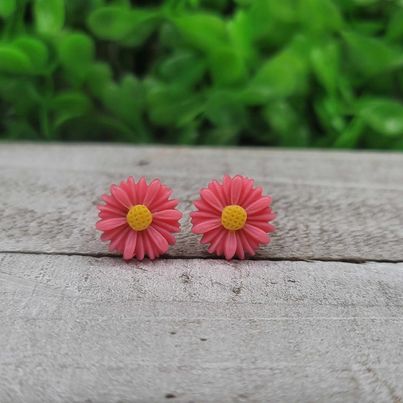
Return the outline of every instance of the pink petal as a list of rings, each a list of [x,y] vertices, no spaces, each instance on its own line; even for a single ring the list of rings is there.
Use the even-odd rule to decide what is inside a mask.
[[[212,219],[220,217],[220,215],[214,211],[210,212],[202,211],[194,211],[190,213],[190,217],[193,219],[203,219],[201,220],[208,219]]]
[[[143,202],[146,206],[150,206],[152,204],[156,197],[161,187],[160,181],[156,179],[154,179],[151,183],[148,188]]]
[[[148,235],[152,242],[159,252],[161,254],[165,253],[168,249],[169,245],[166,239],[152,226],[150,226],[147,230]]]
[[[137,200],[138,204],[143,204],[144,199],[147,191],[147,185],[146,181],[144,177],[141,177],[139,181],[136,186],[136,188]]]
[[[213,241],[208,249],[208,252],[211,253],[216,253],[219,255],[223,253],[218,253],[220,248],[222,251],[224,248],[224,242],[227,231],[228,230],[222,229],[215,239]]]
[[[250,242],[246,234],[245,234],[243,230],[239,231],[238,231],[237,235],[242,243],[243,248],[248,255],[252,256],[255,254],[255,250],[257,247],[258,246],[251,238]]]
[[[114,197],[106,194],[105,194],[101,196],[101,198],[106,204],[114,207],[121,210],[125,209],[126,210]]]
[[[123,259],[128,260],[132,259],[135,253],[135,250],[137,238],[137,232],[135,231],[130,231],[126,239],[124,251],[123,255]]]
[[[242,230],[258,242],[262,244],[268,244],[269,242],[269,238],[267,234],[263,231],[262,230],[247,223],[243,228]]]
[[[148,231],[143,231],[142,236],[143,234],[143,240],[145,252],[148,257],[152,260],[154,260],[157,256],[148,234]]]
[[[175,221],[179,220],[182,216],[182,213],[178,211],[173,209],[168,209],[170,210],[165,210],[156,212],[153,214],[153,218],[159,219],[162,220],[170,220]]]
[[[167,221],[160,220],[153,218],[153,220],[152,224],[155,224],[161,227],[170,232],[178,232],[180,228],[180,226],[178,222],[174,222],[170,221],[166,222]]]
[[[260,211],[264,209],[268,209],[271,201],[271,197],[267,196],[266,196],[257,200],[251,204],[249,205],[245,205],[246,207],[246,211],[248,215],[253,214]]]
[[[274,215],[275,218],[275,215],[273,214],[265,212],[258,212],[253,214],[248,214],[248,220],[259,221],[267,222],[272,220]]]
[[[225,231],[222,227],[219,227],[205,233],[204,233],[200,242],[204,244],[207,244],[213,242],[221,233]]]
[[[129,209],[132,205],[132,204],[127,194],[121,187],[114,185],[111,188],[111,192],[115,199],[123,206]]]
[[[143,232],[138,232],[137,238],[136,251],[135,250],[136,258],[139,260],[143,260],[145,255],[145,252],[143,238]]]
[[[170,245],[174,245],[176,243],[176,239],[175,238],[171,233],[159,225],[155,224],[155,222],[153,222],[151,226],[157,230],[167,241]]]
[[[101,235],[101,240],[104,241],[112,240],[122,232],[123,232],[128,228],[118,227],[117,228],[103,232]]]
[[[228,231],[226,237],[224,250],[225,254],[225,258],[228,260],[232,259],[235,254],[237,247],[237,240],[236,235],[234,231]]]
[[[208,188],[216,195],[220,202],[223,206],[227,205],[227,202],[224,193],[222,185],[220,184],[215,180],[214,180],[209,183]]]
[[[256,227],[267,233],[269,232],[270,233],[275,232],[276,228],[274,225],[270,224],[267,222],[261,221],[249,220],[246,222],[252,226]]]
[[[134,179],[131,175],[127,180],[127,182],[129,190],[129,194],[130,200],[131,200],[133,205],[137,205],[138,203],[137,204],[136,186]]]
[[[122,225],[128,224],[127,223],[127,221],[125,217],[121,217],[117,218],[112,218],[104,220],[98,221],[96,224],[96,228],[99,230],[104,231],[113,229]]]
[[[174,199],[173,200],[169,200],[157,201],[151,205],[149,207],[151,212],[155,212],[163,210],[175,209],[179,203],[178,200]]]
[[[216,228],[221,227],[221,220],[217,218],[209,220],[205,220],[200,223],[193,226],[192,231],[193,233],[198,234],[202,234],[208,231],[210,231]]]
[[[127,227],[123,229],[118,229],[121,231],[117,234],[112,238],[111,237],[111,242],[109,246],[109,249],[113,251],[114,250],[123,251],[123,248],[118,248],[121,243],[126,240],[126,238],[128,235],[132,230],[131,228]]]
[[[243,202],[243,206],[247,207],[248,206],[261,198],[262,196],[263,189],[261,187],[257,187],[249,192],[249,193]]]
[[[232,180],[231,189],[231,204],[238,204],[240,199],[242,188],[243,183],[242,182],[242,177],[238,175],[239,176],[235,176]]]
[[[224,206],[213,192],[209,189],[203,189],[200,194],[202,199],[205,201],[211,206],[217,210],[220,211],[224,208]]]
[[[245,257],[245,253],[243,248],[243,244],[239,234],[237,231],[236,235],[237,239],[237,246],[236,253],[238,258],[240,259],[244,259]]]
[[[194,206],[200,211],[212,212],[216,212],[217,214],[217,210],[212,207],[207,203],[203,200],[200,199],[193,202]]]
[[[223,182],[223,192],[225,196],[226,203],[224,204],[229,205],[231,202],[231,189],[232,181],[230,176],[226,175],[224,175]]]
[[[245,205],[245,200],[248,198],[253,187],[254,182],[253,179],[244,178],[243,181],[243,187],[241,196],[238,204],[242,206]]]
[[[100,212],[104,212],[112,214],[116,216],[124,216],[126,215],[126,211],[125,210],[114,207],[111,205],[98,205],[97,208],[98,208]]]

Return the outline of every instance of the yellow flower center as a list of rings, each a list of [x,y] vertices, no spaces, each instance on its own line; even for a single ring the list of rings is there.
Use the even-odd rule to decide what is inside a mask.
[[[139,204],[131,207],[127,214],[126,218],[129,225],[133,230],[138,231],[142,231],[148,228],[151,224],[153,219],[152,214],[148,208],[145,205]]]
[[[243,228],[247,219],[247,214],[244,208],[238,205],[227,205],[222,211],[221,218],[221,222],[225,229],[232,231],[239,230]]]

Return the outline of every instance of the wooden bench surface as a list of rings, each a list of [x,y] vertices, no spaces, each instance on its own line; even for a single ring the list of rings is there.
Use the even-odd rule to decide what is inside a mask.
[[[0,144],[0,402],[155,402],[166,401],[195,402],[403,402],[403,154],[387,153],[160,147],[117,145],[4,144]],[[162,260],[126,263],[109,253],[94,227],[100,195],[128,175],[158,177],[173,188],[184,216],[176,244]],[[201,187],[226,173],[250,175],[272,195],[278,230],[269,246],[261,249],[255,260],[227,262],[209,255],[191,232],[188,215]]]

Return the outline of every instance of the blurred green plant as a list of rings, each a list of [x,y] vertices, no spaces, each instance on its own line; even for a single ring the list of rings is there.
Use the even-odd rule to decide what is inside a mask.
[[[322,147],[403,149],[403,0],[168,0],[164,1],[90,0],[0,0],[0,136],[10,139],[49,140],[87,140],[197,144],[249,144],[300,147],[311,146]]]

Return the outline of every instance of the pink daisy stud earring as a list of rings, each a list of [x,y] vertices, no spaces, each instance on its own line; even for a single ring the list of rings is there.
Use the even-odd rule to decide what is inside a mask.
[[[96,228],[102,232],[101,240],[110,242],[108,250],[122,253],[125,260],[129,260],[135,257],[141,261],[146,255],[151,259],[155,259],[168,250],[169,246],[175,244],[175,238],[172,234],[179,231],[179,221],[182,215],[176,208],[179,200],[169,199],[172,192],[170,188],[161,183],[159,179],[155,179],[148,184],[143,176],[136,184],[132,176],[118,185],[111,185],[110,194],[105,194],[101,197],[104,203],[97,206],[100,219],[96,224]]]
[[[270,242],[269,233],[275,231],[275,227],[269,223],[277,217],[270,208],[271,196],[262,196],[263,188],[254,186],[254,180],[238,175],[233,177],[225,176],[222,182],[215,180],[211,181],[208,186],[200,191],[200,199],[193,203],[197,210],[191,213],[192,233],[203,235],[201,243],[210,244],[207,252],[216,254],[219,256],[224,255],[228,261],[236,256],[240,259],[244,259],[246,255],[253,256],[257,248]]]

